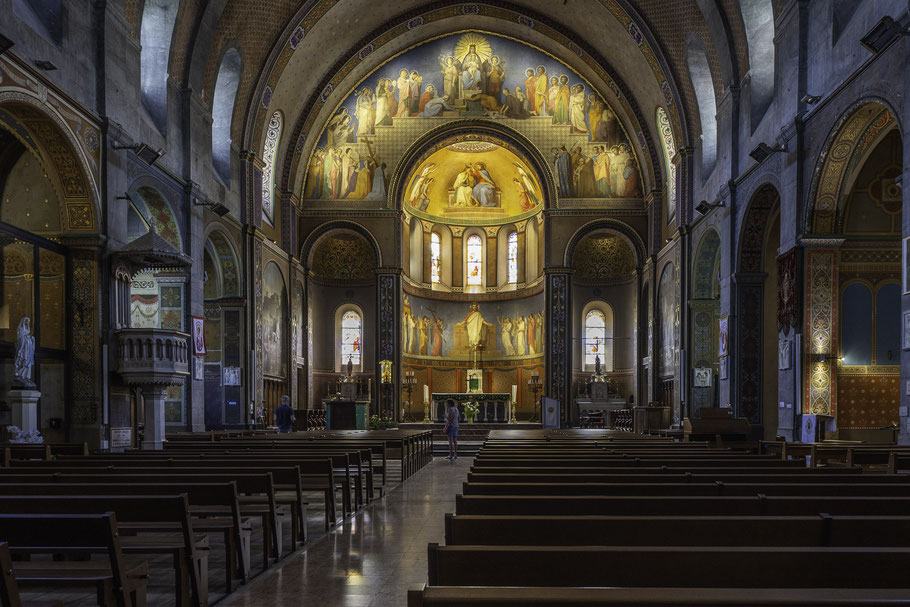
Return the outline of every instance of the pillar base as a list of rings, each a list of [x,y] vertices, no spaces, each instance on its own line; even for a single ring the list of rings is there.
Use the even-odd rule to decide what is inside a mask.
[[[8,398],[11,411],[11,425],[19,427],[25,433],[35,430],[39,430],[37,415],[37,403],[41,396],[40,391],[28,389],[13,389],[8,391]]]
[[[153,385],[155,386],[143,386],[144,414],[144,436],[141,446],[142,450],[162,450],[165,437],[165,429],[164,414],[166,391],[166,386]]]

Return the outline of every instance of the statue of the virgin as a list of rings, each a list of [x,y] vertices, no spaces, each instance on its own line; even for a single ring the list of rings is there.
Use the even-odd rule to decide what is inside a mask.
[[[30,319],[27,317],[22,317],[17,329],[14,381],[14,387],[34,388],[35,384],[32,380],[32,368],[34,363],[35,345],[35,338],[31,334]]]

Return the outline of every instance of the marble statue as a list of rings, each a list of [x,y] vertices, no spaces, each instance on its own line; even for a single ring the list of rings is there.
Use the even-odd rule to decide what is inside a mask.
[[[23,387],[32,388],[36,386],[32,379],[32,368],[34,363],[35,345],[35,339],[31,332],[30,319],[24,316],[20,321],[17,330],[14,381],[15,387]]]

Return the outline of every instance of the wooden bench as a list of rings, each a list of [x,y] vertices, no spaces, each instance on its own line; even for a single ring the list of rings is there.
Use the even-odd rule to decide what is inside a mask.
[[[325,519],[325,528],[329,529],[337,520],[337,509],[335,495],[336,484],[333,465],[331,458],[314,457],[310,458],[296,458],[292,460],[266,460],[206,458],[176,459],[158,456],[144,459],[136,457],[127,459],[95,458],[91,457],[70,459],[63,462],[45,462],[13,461],[10,470],[25,469],[33,471],[39,469],[46,472],[77,473],[87,470],[115,470],[125,473],[169,473],[178,469],[187,469],[204,474],[207,470],[219,473],[262,471],[276,468],[298,467],[301,475],[299,489],[303,491],[319,491],[324,493],[326,502]],[[278,490],[288,491],[297,489],[298,485],[277,485]]]
[[[661,587],[690,588],[893,588],[910,589],[910,580],[906,575],[910,562],[910,547],[782,547],[626,546],[441,546],[431,543],[428,547],[428,583],[432,586],[588,586],[655,587],[657,575]]]
[[[66,514],[0,513],[0,537],[6,541],[12,554],[30,557],[42,554],[98,554],[107,556],[106,560],[68,561],[28,560],[13,563],[13,574],[20,588],[46,588],[50,586],[89,587],[96,592],[98,604],[104,607],[146,607],[148,564],[144,561],[127,561],[123,556],[116,518],[112,511],[104,514]]]
[[[910,476],[903,474],[881,474],[863,473],[858,470],[844,470],[837,474],[826,474],[823,469],[813,474],[801,474],[797,472],[788,474],[739,474],[734,469],[722,474],[702,474],[698,472],[685,472],[645,474],[577,473],[564,471],[560,474],[551,474],[546,471],[514,473],[488,473],[486,468],[476,472],[470,471],[467,476],[468,482],[502,483],[515,482],[549,483],[554,482],[587,483],[681,483],[718,482],[730,483],[743,482],[778,483],[836,483],[843,482],[852,484],[879,483],[910,483]]]
[[[456,499],[456,514],[521,515],[623,515],[656,516],[684,515],[729,516],[795,516],[825,513],[836,515],[904,515],[910,511],[910,498],[900,497],[777,496],[759,495],[755,496],[689,497],[654,496],[468,496],[457,494]]]
[[[833,516],[828,514],[812,516],[734,516],[722,517],[700,516],[503,516],[445,514],[445,545],[518,545],[573,546],[596,545],[682,546],[907,546],[910,535],[910,516]]]
[[[191,517],[193,532],[220,534],[223,538],[225,557],[225,588],[228,593],[250,578],[250,525],[241,517],[236,484],[232,481],[217,482],[217,479],[207,478],[201,483],[186,483],[171,475],[164,487],[150,483],[142,488],[149,494],[166,496],[184,493],[198,506],[217,508],[221,515],[202,518]],[[72,476],[38,475],[30,479],[17,475],[0,475],[0,505],[3,499],[18,496],[41,496],[48,497],[65,495],[133,497],[138,491],[138,484],[111,483],[116,477],[86,475]],[[137,513],[131,508],[121,514],[120,528],[127,533],[172,531],[184,534],[182,517],[169,521],[159,513],[151,513],[152,520],[145,520],[141,506]],[[197,538],[195,543],[198,561],[206,557]],[[136,506],[124,498],[118,503],[122,507]],[[59,489],[50,486],[37,489],[31,485],[62,485]],[[132,550],[131,539],[126,538],[125,548]],[[200,581],[201,592],[209,586]],[[200,578],[208,576],[200,567]],[[132,483],[139,482],[131,478]]]
[[[595,606],[638,607],[662,607],[678,605],[699,605],[715,607],[772,607],[776,606],[825,607],[909,607],[910,599],[904,589],[836,589],[822,588],[800,589],[757,588],[741,589],[697,588],[612,588],[464,587],[419,585],[409,589],[407,607],[502,607],[519,605],[533,607],[591,607]]]
[[[738,482],[642,483],[549,482],[545,483],[495,482],[490,483],[474,482],[463,482],[463,495],[612,496],[751,496],[762,494],[773,496],[873,496],[910,497],[910,483],[882,483],[878,484],[864,483],[852,484],[846,481],[838,483],[770,483]]]
[[[111,511],[118,517],[121,549],[126,554],[172,554],[175,576],[175,590],[177,605],[181,607],[205,607],[208,603],[208,541],[205,536],[196,537],[189,514],[189,503],[185,493],[178,493],[171,488],[168,492],[144,494],[137,488],[128,495],[114,493],[104,494],[92,493],[93,487],[80,487],[64,495],[0,495],[0,510],[7,512],[46,514],[95,514],[106,510]],[[153,530],[159,529],[157,523],[165,523],[165,534],[141,535],[128,536],[125,530],[138,528],[147,529],[147,522]],[[33,490],[39,485],[30,485],[26,487]],[[172,535],[175,529],[179,535]]]

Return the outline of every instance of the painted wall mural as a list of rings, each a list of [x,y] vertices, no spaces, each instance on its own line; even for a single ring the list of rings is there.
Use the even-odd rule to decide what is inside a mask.
[[[671,375],[675,367],[676,344],[676,309],[677,311],[675,268],[673,264],[667,264],[663,271],[659,282],[658,303],[660,318],[660,371],[662,375]]]
[[[420,131],[413,128],[416,124],[433,126],[466,117],[502,121],[527,133],[552,162],[560,196],[583,198],[624,198],[641,196],[641,181],[635,154],[614,110],[594,88],[562,62],[526,44],[500,36],[472,31],[442,37],[412,48],[375,70],[344,100],[328,120],[308,162],[303,198],[333,200],[385,200],[387,168],[394,167],[404,148]]]
[[[260,322],[262,329],[262,368],[265,375],[281,377],[287,377],[286,343],[287,337],[285,324],[288,317],[287,312],[287,292],[284,279],[279,268],[274,262],[269,262],[263,271],[262,284],[262,309]]]
[[[442,358],[454,360],[473,361],[475,349],[478,361],[531,358],[544,353],[544,298],[543,293],[514,300],[476,303],[433,300],[404,294],[402,302],[401,335],[401,347],[405,357]]]
[[[418,216],[448,219],[502,220],[507,217],[522,216],[538,211],[543,201],[543,189],[537,176],[528,163],[504,142],[471,134],[447,140],[436,146],[419,162],[406,181],[405,205]]]

